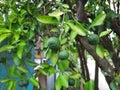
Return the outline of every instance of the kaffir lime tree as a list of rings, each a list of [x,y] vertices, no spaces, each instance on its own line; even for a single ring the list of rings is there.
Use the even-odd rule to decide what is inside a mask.
[[[119,55],[120,47],[120,40],[119,42],[120,34],[120,14],[119,16],[120,8],[120,0],[103,0],[105,1],[99,0],[1,0],[0,3],[0,53],[12,53],[13,61],[14,62],[11,66],[8,71],[9,78],[5,78],[0,80],[3,83],[7,83],[7,90],[15,90],[17,81],[10,78],[19,78],[19,85],[23,87],[27,87],[28,83],[32,83],[33,85],[38,86],[38,82],[35,79],[40,73],[45,75],[58,74],[58,76],[55,82],[55,86],[56,90],[67,89],[65,88],[70,88],[74,90],[80,90],[80,88],[86,90],[98,90],[98,66],[102,70],[108,84],[111,90],[120,90],[120,59]],[[42,38],[41,42],[43,43],[43,48],[42,53],[46,53],[46,58],[50,59],[50,64],[46,63],[42,64],[37,74],[32,78],[27,78],[26,75],[29,71],[25,66],[26,64],[32,67],[38,65],[33,62],[29,61],[32,55],[30,52],[31,46],[33,47],[36,39],[36,36],[40,36]],[[90,80],[89,73],[87,65],[87,61],[88,55],[92,56],[96,63],[95,76],[95,81]],[[4,66],[7,61],[5,56],[0,59],[0,63],[4,64]],[[56,65],[59,68],[55,69]],[[7,42],[4,44],[2,43]]]

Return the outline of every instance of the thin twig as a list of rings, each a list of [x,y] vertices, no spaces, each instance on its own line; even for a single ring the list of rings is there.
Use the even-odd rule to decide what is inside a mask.
[[[115,13],[116,11],[115,1],[113,0],[113,6]]]
[[[94,86],[95,84],[94,90],[99,90],[98,84],[99,80],[99,70],[97,62],[95,60],[95,77]]]

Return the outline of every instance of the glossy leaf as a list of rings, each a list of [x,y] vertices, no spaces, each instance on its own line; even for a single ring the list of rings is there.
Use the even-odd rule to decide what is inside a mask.
[[[48,16],[44,16],[40,15],[36,17],[37,20],[42,23],[49,24],[58,24],[59,23],[56,17]]]
[[[69,5],[67,4],[63,4],[61,5],[65,8],[69,8]]]
[[[11,66],[8,71],[8,75],[11,77],[15,77],[16,78],[20,77],[20,74],[17,70],[16,71],[14,66]]]
[[[22,62],[20,58],[15,54],[13,57],[14,61],[13,59],[15,65],[17,65],[17,66],[21,64]]]
[[[74,40],[77,35],[77,32],[73,31],[71,31],[70,35],[70,39],[73,40]]]
[[[50,55],[49,57],[51,62],[53,66],[55,66],[58,60],[58,54],[56,52],[52,51],[51,50]]]
[[[15,80],[11,80],[7,82],[6,85],[6,90],[16,90],[16,81]]]
[[[14,34],[14,38],[15,40],[13,41],[18,41],[21,33],[21,29],[19,29],[15,31]]]
[[[22,46],[18,46],[17,51],[17,55],[21,60],[23,53],[23,51],[24,47]]]
[[[5,28],[1,28],[0,26],[0,34],[5,33],[10,33],[11,31]]]
[[[91,80],[87,82],[86,82],[84,86],[84,90],[94,90],[94,82],[95,81]]]
[[[2,83],[5,83],[9,81],[9,79],[7,78],[4,78],[0,79],[1,84]]]
[[[56,90],[61,90],[61,86],[62,88],[60,81],[59,77],[58,77],[55,83],[55,86]]]
[[[90,28],[96,26],[102,25],[106,17],[106,14],[99,14],[92,22],[90,26]]]
[[[63,72],[67,69],[69,68],[69,61],[68,60],[65,60],[58,62],[58,68]]]
[[[98,55],[99,56],[102,58],[104,58],[104,53],[105,49],[100,45],[97,45],[96,48],[96,52]]]
[[[50,66],[48,70],[49,74],[49,75],[54,74],[57,72],[55,68],[51,66]]]
[[[114,83],[116,82],[111,82],[110,85],[111,90],[118,90],[117,87],[118,86]]]
[[[87,32],[85,28],[78,22],[76,21],[71,20],[67,22],[67,23],[72,30],[78,34],[82,36],[86,36]]]
[[[103,37],[111,33],[113,31],[109,30],[105,30],[107,31],[104,31],[100,33],[100,37]]]
[[[48,75],[49,72],[46,72],[46,70],[40,68],[39,70],[39,74],[40,73],[44,75]]]
[[[70,27],[66,24],[64,25],[65,33],[67,33],[69,31]]]
[[[0,36],[0,43],[11,35],[10,33],[6,33],[1,35]]]
[[[25,68],[26,67],[20,66],[16,67],[19,68],[17,69],[25,73],[29,71]]]
[[[6,51],[14,48],[14,46],[9,45],[5,45],[0,48],[0,52]]]
[[[65,75],[60,74],[57,79],[55,83],[56,90],[61,90],[61,88],[62,86],[67,88],[68,86],[68,77]]]
[[[30,61],[28,61],[27,64],[31,66],[37,66],[38,64],[34,62]]]
[[[81,76],[80,73],[74,73],[70,76],[75,79],[81,78],[79,77]]]
[[[57,17],[63,15],[64,12],[63,12],[58,9],[57,10],[53,11],[55,12],[49,13],[49,16]]]
[[[65,44],[67,42],[67,38],[64,38],[60,40],[61,45]]]
[[[29,79],[31,83],[35,86],[39,86],[39,85],[38,81],[34,78],[31,78]]]

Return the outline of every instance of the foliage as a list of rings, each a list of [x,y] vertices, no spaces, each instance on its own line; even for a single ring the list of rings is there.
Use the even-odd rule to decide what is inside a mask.
[[[13,78],[29,80],[34,86],[38,86],[38,83],[35,78],[40,73],[47,75],[58,73],[59,75],[56,80],[55,84],[56,90],[60,90],[62,87],[67,88],[69,87],[68,82],[69,82],[68,78],[74,78],[75,82],[74,88],[79,88],[79,86],[82,82],[85,85],[84,90],[87,90],[90,86],[92,90],[93,90],[95,84],[91,80],[87,82],[84,77],[82,71],[83,68],[78,67],[80,61],[78,61],[78,57],[85,59],[89,53],[97,62],[99,67],[111,77],[115,79],[110,82],[111,89],[116,90],[114,86],[119,86],[118,80],[116,80],[114,74],[118,74],[120,69],[119,68],[119,53],[120,47],[119,36],[120,30],[119,25],[120,19],[118,8],[111,8],[111,2],[113,6],[115,5],[119,5],[119,0],[113,3],[109,0],[100,1],[102,0],[88,0],[84,8],[85,12],[80,13],[85,15],[85,19],[82,23],[76,16],[78,8],[78,5],[76,5],[77,0],[59,0],[55,1],[45,0],[2,0],[0,3],[0,53],[11,53],[13,56],[13,66],[12,64],[8,71],[9,78],[4,78],[0,80],[1,83],[6,83],[7,90],[16,90],[16,82]],[[30,53],[31,49],[30,45],[33,47],[35,42],[37,38],[34,38],[38,35],[42,38],[43,48],[42,52],[44,52],[49,60],[50,58],[50,64],[46,63],[41,65],[37,74],[32,78],[27,78],[27,73],[30,73],[26,65],[33,67],[38,65],[30,61],[32,54]],[[68,52],[69,56],[64,60],[60,60],[59,55],[60,51],[64,51]],[[84,37],[90,39],[96,39],[89,41],[90,40],[82,41]],[[108,67],[107,68],[103,65],[107,63],[108,66],[112,65],[112,69]],[[6,63],[1,60],[5,57],[0,58],[0,63]],[[117,72],[113,71],[113,67],[117,68]],[[53,67],[58,66],[58,71]],[[81,49],[81,52],[79,49],[77,46],[78,44]],[[112,64],[108,62],[112,59]],[[83,45],[86,41],[87,45]],[[93,48],[86,47],[88,45]],[[104,59],[106,63],[102,63]],[[91,42],[93,45],[88,44]],[[89,51],[92,49],[92,53]],[[78,84],[76,83],[78,80]],[[55,45],[52,44],[55,43]]]

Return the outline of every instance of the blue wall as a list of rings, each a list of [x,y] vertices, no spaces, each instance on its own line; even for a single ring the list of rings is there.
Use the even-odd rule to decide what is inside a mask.
[[[0,53],[0,57],[6,56],[5,57],[7,58],[6,63],[6,67],[2,64],[0,62],[0,79],[5,78],[3,77],[8,77],[7,72],[9,68],[13,63],[13,59],[12,54],[4,52],[5,53]],[[28,90],[33,90],[33,86],[30,82],[27,88],[27,89],[26,88],[22,88],[17,85],[17,90]],[[33,77],[32,76],[32,75],[34,71],[33,67],[30,67],[28,64],[27,66],[30,72],[28,73],[27,74],[27,78]],[[5,83],[0,83],[0,90],[6,90],[6,88]],[[29,60],[34,61],[34,48],[32,48],[30,52],[32,53],[32,58]],[[1,46],[1,45],[0,44],[0,46]]]

